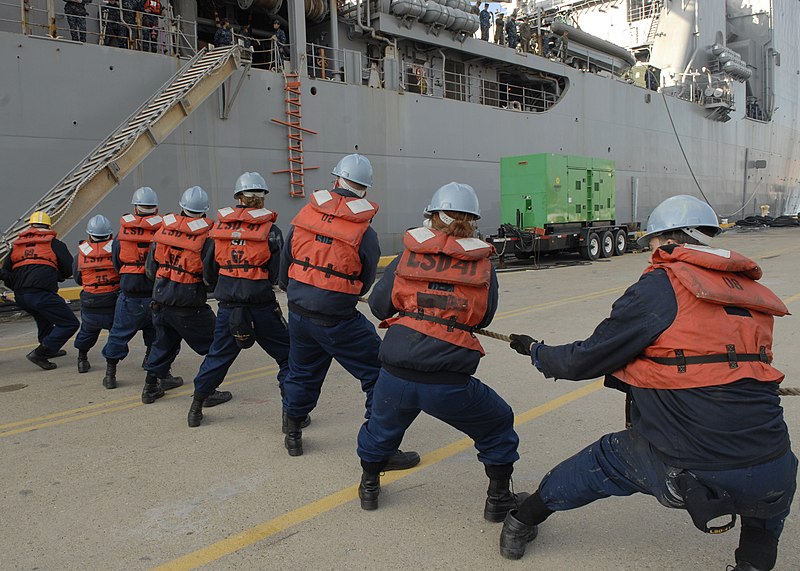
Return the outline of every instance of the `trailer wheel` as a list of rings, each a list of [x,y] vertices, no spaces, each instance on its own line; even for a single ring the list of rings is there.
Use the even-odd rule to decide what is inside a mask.
[[[615,241],[613,233],[610,231],[606,231],[602,234],[601,241],[601,247],[600,256],[603,258],[609,258],[613,255],[615,248]]]
[[[614,248],[614,255],[619,256],[623,255],[626,251],[627,247],[627,232],[624,230],[618,230],[615,235]]]
[[[588,235],[584,246],[580,247],[580,254],[584,259],[592,261],[597,260],[600,255],[601,249],[601,242],[599,236],[593,232]]]

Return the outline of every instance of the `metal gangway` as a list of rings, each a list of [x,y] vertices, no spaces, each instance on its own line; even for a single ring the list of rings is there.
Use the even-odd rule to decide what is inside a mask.
[[[250,51],[238,45],[201,50],[143,104],[38,201],[25,212],[0,238],[0,262],[6,257],[20,232],[28,227],[28,220],[33,211],[46,211],[53,221],[53,229],[63,236],[70,230],[162,142],[177,128],[179,124],[241,67],[243,68],[237,85],[226,103],[226,111],[230,108],[250,66]]]

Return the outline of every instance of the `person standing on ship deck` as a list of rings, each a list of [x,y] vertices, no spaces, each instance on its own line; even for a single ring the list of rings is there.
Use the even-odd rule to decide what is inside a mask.
[[[290,344],[289,361],[290,373],[286,380],[283,407],[288,420],[285,445],[290,456],[303,455],[302,424],[318,402],[323,382],[333,359],[359,380],[366,396],[365,417],[370,417],[373,388],[380,369],[380,339],[371,323],[356,308],[359,297],[367,293],[375,280],[380,254],[378,236],[370,224],[378,209],[378,205],[366,199],[367,190],[373,185],[373,170],[369,160],[357,153],[342,158],[331,173],[336,177],[333,189],[316,191],[294,219],[283,248],[279,284],[288,294]],[[420,462],[418,453],[395,450],[385,470],[407,469]]]
[[[709,205],[691,196],[679,195],[663,201],[652,213],[640,245],[652,248],[650,264],[638,282],[613,304],[610,317],[603,321],[587,340],[551,347],[524,335],[512,335],[511,347],[528,358],[548,378],[579,380],[606,375],[606,386],[626,392],[628,429],[605,436],[547,473],[535,493],[507,516],[500,538],[500,554],[509,559],[521,559],[528,543],[536,537],[537,526],[555,512],[578,508],[602,498],[642,493],[654,496],[663,506],[687,510],[695,526],[707,533],[721,533],[734,527],[737,515],[742,516],[735,571],[770,571],[776,564],[778,542],[795,492],[798,461],[793,454],[777,387],[785,376],[771,365],[774,316],[787,315],[787,307],[772,291],[757,283],[763,272],[755,262],[735,252],[707,247],[720,231],[717,216]]]
[[[12,244],[10,253],[4,261],[3,274],[6,285],[14,291],[16,304],[32,316],[36,322],[39,345],[25,357],[44,370],[54,369],[58,366],[47,359],[66,355],[62,347],[79,328],[78,320],[58,293],[58,285],[73,274],[72,258],[65,244],[57,238],[57,233],[51,229],[51,217],[45,211],[34,211],[30,217],[29,227],[21,232]]]
[[[194,381],[195,393],[188,415],[188,427],[199,427],[203,420],[202,408],[213,394],[230,398],[229,391],[216,391],[241,350],[251,347],[256,341],[279,365],[277,377],[281,396],[284,392],[284,381],[288,373],[289,337],[287,326],[276,300],[273,286],[277,284],[280,268],[280,254],[283,244],[282,233],[275,223],[277,214],[265,208],[265,198],[269,191],[265,180],[258,172],[245,172],[237,179],[233,194],[238,203],[234,208],[226,207],[218,211],[218,218],[210,233],[213,240],[204,260],[203,268],[205,283],[214,288],[214,296],[219,303],[213,341]],[[284,414],[283,430],[286,431]]]
[[[65,0],[64,12],[66,16],[72,41],[86,42],[86,19],[87,13],[85,5],[92,0]]]
[[[480,217],[479,201],[473,187],[452,181],[436,191],[424,213],[431,216],[429,224],[405,232],[403,239],[405,251],[391,262],[369,298],[370,309],[388,330],[380,352],[382,367],[374,389],[372,413],[359,432],[358,449],[362,470],[359,494],[362,510],[377,510],[380,491],[380,473],[412,423],[422,411],[465,433],[473,439],[489,482],[483,517],[492,522],[502,522],[509,510],[518,507],[518,498],[510,489],[510,480],[518,454],[519,439],[513,427],[514,414],[510,406],[496,393],[473,376],[484,351],[473,330],[489,326],[497,309],[498,283],[490,258],[494,250],[492,246],[474,237],[476,220]]]
[[[479,11],[479,20],[481,35],[481,40],[488,42],[489,38],[489,32],[491,25],[491,15],[489,11],[489,4],[485,2],[483,10]]]
[[[497,13],[495,20],[494,42],[498,45],[505,45],[504,32],[505,24],[502,13]]]

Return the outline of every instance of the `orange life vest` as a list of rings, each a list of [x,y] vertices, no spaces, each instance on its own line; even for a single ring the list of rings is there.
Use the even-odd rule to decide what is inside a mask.
[[[51,243],[57,234],[54,230],[30,227],[18,235],[17,240],[13,243],[11,255],[12,266],[12,270],[29,265],[46,265],[56,269],[58,268],[58,260]]]
[[[120,246],[119,253],[119,258],[121,265],[120,274],[144,274],[146,258],[156,232],[162,227],[162,217],[157,215],[143,216],[127,214],[120,218],[120,231],[117,237]]]
[[[473,332],[485,315],[488,307],[492,246],[476,238],[455,238],[442,232],[426,228],[415,228],[404,233],[403,242],[406,248],[397,264],[391,302],[399,311],[399,316],[381,322],[381,327],[388,327],[394,324],[400,324],[435,338],[485,354],[483,348]]]
[[[234,208],[229,207],[218,210],[218,219],[210,232],[210,237],[215,240],[215,258],[220,267],[220,275],[236,278],[255,280],[264,280],[269,278],[267,265],[271,256],[268,241],[271,228],[277,218],[277,214],[265,208]]]
[[[174,214],[169,214],[163,217],[163,225],[154,238],[156,245],[154,256],[159,265],[156,277],[180,283],[189,284],[201,283],[203,279],[202,271],[203,267],[201,254],[204,244],[213,222],[206,218],[195,218]]]
[[[162,11],[162,7],[159,0],[144,0],[143,7],[143,11],[147,13],[156,15],[160,15]]]
[[[78,248],[78,268],[80,272],[84,291],[91,294],[98,294],[114,292],[120,289],[120,276],[114,267],[112,259],[112,239],[101,242],[95,242],[81,241]]]
[[[289,278],[326,290],[355,295],[361,294],[363,283],[358,279],[362,271],[359,249],[363,237],[378,209],[378,205],[362,198],[345,197],[334,192],[320,190],[313,193],[309,202],[292,221],[294,228],[292,240],[292,258],[288,273]]]
[[[645,273],[661,268],[667,272],[677,300],[677,314],[673,323],[636,359],[612,374],[631,386],[656,389],[694,388],[728,384],[746,378],[767,382],[781,382],[785,376],[771,365],[773,356],[772,347],[773,317],[789,314],[785,305],[772,291],[756,282],[762,275],[761,268],[753,261],[735,252],[701,246],[681,245],[669,251],[662,248],[656,250]]]

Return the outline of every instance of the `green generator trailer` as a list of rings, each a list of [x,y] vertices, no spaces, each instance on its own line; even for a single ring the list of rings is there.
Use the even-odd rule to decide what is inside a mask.
[[[561,251],[576,251],[589,260],[623,254],[627,248],[628,228],[624,225],[617,225],[615,219],[615,163],[611,160],[577,156],[543,153],[501,158],[501,224],[497,235],[489,238],[501,255],[513,254],[520,259],[527,259],[536,254]]]

